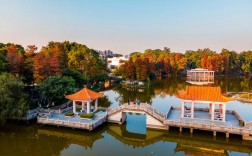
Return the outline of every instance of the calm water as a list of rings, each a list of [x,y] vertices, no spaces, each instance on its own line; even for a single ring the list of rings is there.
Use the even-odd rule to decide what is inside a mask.
[[[231,135],[229,140],[226,139],[224,134],[217,133],[217,139],[212,138],[212,133],[196,131],[192,135],[186,130],[181,133],[175,128],[168,131],[159,131],[144,128],[146,124],[144,115],[136,114],[127,114],[127,123],[122,125],[112,124],[106,124],[91,132],[80,130],[57,127],[36,125],[36,123],[26,124],[18,124],[10,123],[0,128],[0,156],[7,156],[23,155],[30,156],[56,156],[60,155],[65,156],[75,155],[98,156],[102,155],[105,156],[151,156],[190,155],[252,155],[252,142],[242,141],[241,137]],[[133,101],[137,99],[143,102],[148,102],[161,111],[165,113],[170,105],[180,106],[181,100],[174,96],[179,89],[185,89],[187,84],[185,80],[174,78],[170,78],[163,80],[158,80],[152,83],[149,88],[144,90],[132,91],[119,87],[105,92],[108,98],[104,100],[111,103],[110,107],[115,107],[129,100]],[[247,91],[251,92],[252,88],[252,80],[247,78],[223,78],[217,80],[213,85],[221,87],[223,91],[233,92],[242,91]],[[252,121],[252,104],[240,103],[242,102],[234,101],[227,104],[227,109],[233,109],[240,113],[243,118],[248,121]],[[198,107],[206,107],[203,104]]]

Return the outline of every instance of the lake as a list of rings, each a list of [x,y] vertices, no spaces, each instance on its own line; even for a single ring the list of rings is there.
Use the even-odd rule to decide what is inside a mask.
[[[176,155],[180,156],[187,155],[208,155],[206,156],[227,155],[233,156],[240,155],[251,155],[252,151],[252,142],[248,141],[243,141],[240,136],[230,135],[229,139],[225,139],[225,134],[218,133],[216,138],[213,137],[212,132],[205,132],[194,130],[194,134],[190,134],[189,130],[184,130],[180,134],[178,128],[172,128],[168,131],[160,130],[146,129],[145,115],[128,113],[126,123],[122,125],[112,124],[105,124],[91,132],[80,130],[58,127],[38,125],[35,123],[26,124],[22,123],[9,123],[0,128],[0,155],[7,156],[25,155],[28,156],[73,156],[79,156],[83,155],[94,156],[130,156],[163,156]],[[182,101],[175,96],[178,90],[185,89],[188,84],[185,79],[172,77],[153,81],[146,89],[129,90],[118,86],[111,90],[105,91],[106,99],[110,106],[109,107],[114,108],[119,105],[127,102],[128,100],[133,101],[138,100],[149,103],[160,111],[166,113],[170,106],[180,106]],[[252,80],[248,78],[231,78],[224,77],[220,78],[216,78],[214,83],[206,86],[220,86],[223,92],[252,92]],[[227,110],[235,110],[247,121],[252,121],[252,104],[233,101],[227,104]],[[207,107],[204,105],[199,105],[196,107]]]

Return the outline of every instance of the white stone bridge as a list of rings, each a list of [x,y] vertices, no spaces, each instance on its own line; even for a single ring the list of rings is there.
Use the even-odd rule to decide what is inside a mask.
[[[116,108],[108,110],[108,122],[121,124],[125,122],[126,118],[126,113],[128,112],[144,114],[146,115],[146,126],[150,128],[165,129],[167,129],[167,126],[163,124],[166,119],[166,115],[163,113],[159,111],[150,105],[146,103],[134,104],[130,104],[130,105],[127,103]]]

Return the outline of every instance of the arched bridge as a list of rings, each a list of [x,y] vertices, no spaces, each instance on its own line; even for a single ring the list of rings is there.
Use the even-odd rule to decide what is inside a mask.
[[[153,107],[149,104],[145,103],[135,104],[128,104],[126,103],[116,108],[108,110],[108,122],[115,123],[119,123],[121,124],[125,122],[126,118],[126,113],[128,112],[145,114],[146,116],[146,123],[147,127],[151,128],[166,129],[168,128],[163,124],[166,119],[166,114],[163,113],[159,111]]]

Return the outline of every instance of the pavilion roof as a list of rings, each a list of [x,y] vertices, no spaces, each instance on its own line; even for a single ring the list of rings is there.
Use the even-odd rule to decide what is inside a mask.
[[[64,97],[70,100],[78,100],[83,101],[94,100],[99,98],[103,96],[103,94],[102,93],[98,93],[88,89],[85,86],[83,89],[75,93],[70,95],[67,95]]]
[[[194,86],[187,86],[185,90],[178,91],[177,96],[178,98],[186,100],[204,101],[220,102],[224,102],[233,101],[233,99],[228,97],[226,97],[221,94],[221,90],[220,87],[216,87]]]

